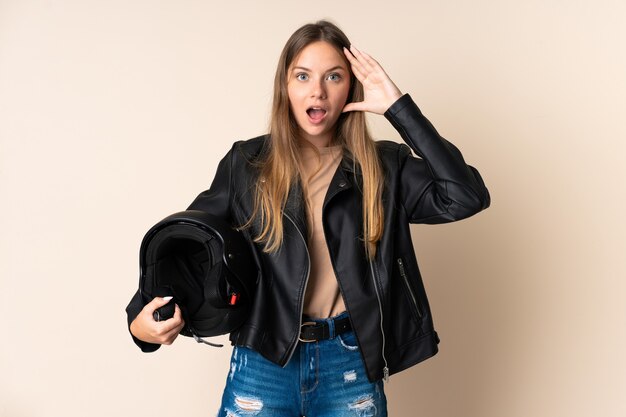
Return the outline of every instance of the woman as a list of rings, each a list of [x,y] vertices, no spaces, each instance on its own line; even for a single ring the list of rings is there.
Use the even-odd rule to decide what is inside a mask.
[[[229,336],[235,348],[219,415],[296,416],[387,415],[382,380],[437,353],[438,340],[412,245],[409,223],[445,223],[469,217],[490,205],[490,196],[477,170],[466,164],[457,148],[439,135],[407,94],[403,95],[375,60],[354,47],[336,25],[322,21],[299,28],[285,44],[276,72],[270,134],[235,143],[219,165],[211,188],[198,196],[188,209],[204,210],[238,225],[251,243],[260,273],[252,311],[246,322]],[[168,301],[159,297],[144,306],[136,296],[127,308],[131,332],[142,351],[156,350],[160,344],[171,344],[184,324],[178,306],[173,319],[155,323],[151,313]],[[367,130],[364,111],[383,115],[393,124],[408,145],[387,141],[373,141]]]

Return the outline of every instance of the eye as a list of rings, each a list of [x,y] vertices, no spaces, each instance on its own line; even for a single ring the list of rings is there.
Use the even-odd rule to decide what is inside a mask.
[[[329,79],[331,81],[339,81],[341,79],[341,75],[337,73],[332,73],[328,75],[327,79]]]
[[[308,80],[308,75],[305,73],[300,73],[296,75],[296,79],[300,81],[304,81]]]

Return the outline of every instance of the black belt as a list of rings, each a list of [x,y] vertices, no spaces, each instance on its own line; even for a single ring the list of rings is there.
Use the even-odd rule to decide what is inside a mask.
[[[330,335],[330,327],[327,321],[317,323],[319,322],[306,321],[302,323],[299,340],[303,342],[311,342],[328,339],[342,333],[351,330],[351,325],[349,317],[347,316],[339,319],[333,319],[334,327],[334,334]]]

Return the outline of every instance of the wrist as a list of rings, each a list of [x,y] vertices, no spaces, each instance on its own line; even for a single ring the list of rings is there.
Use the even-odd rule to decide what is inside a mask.
[[[395,104],[403,95],[398,89],[397,93],[394,93],[389,99],[387,103],[387,105],[383,112],[385,112]]]

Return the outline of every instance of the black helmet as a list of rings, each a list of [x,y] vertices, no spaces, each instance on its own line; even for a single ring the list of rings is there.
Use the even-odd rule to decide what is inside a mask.
[[[250,247],[241,233],[235,230],[219,218],[203,211],[188,210],[170,215],[152,227],[143,238],[140,250],[140,291],[145,303],[156,297],[173,296],[173,300],[155,311],[155,320],[163,320],[174,315],[174,302],[180,306],[185,325],[180,334],[194,337],[197,341],[216,346],[199,338],[228,334],[244,322],[248,316],[256,284],[257,271]]]

